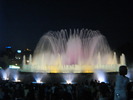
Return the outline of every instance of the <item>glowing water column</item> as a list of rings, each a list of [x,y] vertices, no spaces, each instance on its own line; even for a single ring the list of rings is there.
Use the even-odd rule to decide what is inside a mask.
[[[126,61],[125,56],[122,52],[122,55],[120,57],[120,64],[122,65],[126,65]]]
[[[113,64],[112,68],[113,67],[112,69],[115,71],[118,71],[119,64],[118,64],[116,52],[114,52],[113,59],[114,64]]]
[[[92,73],[96,70],[98,69],[102,69],[106,71],[107,72],[117,72],[120,65],[125,65],[126,63],[124,54],[121,55],[120,60],[121,61],[118,61],[119,59],[114,51],[111,50],[105,37],[98,31],[94,31],[86,29],[80,29],[82,30],[76,29],[78,30],[69,30],[71,31],[63,30],[59,31],[55,32],[56,31],[51,31],[43,35],[37,45],[33,55],[33,59],[32,60],[32,55],[29,56],[29,63],[26,63],[26,58],[27,57],[23,56],[23,71],[38,72],[57,73]]]
[[[28,60],[27,60],[25,55],[23,55],[22,67],[21,71],[27,72],[31,72],[32,60],[32,55],[30,53]]]
[[[32,62],[32,55],[30,53],[29,58],[29,63],[31,66]]]
[[[25,66],[26,64],[26,58],[24,54],[23,56],[23,60],[22,65]]]

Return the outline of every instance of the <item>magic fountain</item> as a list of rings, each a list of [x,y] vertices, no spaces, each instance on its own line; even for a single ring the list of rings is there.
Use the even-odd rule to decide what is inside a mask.
[[[117,57],[116,53],[111,50],[109,46],[105,37],[98,31],[94,31],[86,29],[78,30],[78,29],[73,31],[72,30],[66,31],[68,30],[63,30],[55,32],[51,31],[46,34],[43,35],[38,43],[34,52],[33,57],[30,54],[29,58],[24,57],[26,56],[24,54],[23,58],[23,64],[22,71],[27,72],[36,72],[55,73],[91,73],[98,69],[105,70],[103,71],[110,72],[117,72],[120,65],[125,65],[125,57],[123,53],[120,57]],[[26,58],[28,61],[28,63],[26,63]]]

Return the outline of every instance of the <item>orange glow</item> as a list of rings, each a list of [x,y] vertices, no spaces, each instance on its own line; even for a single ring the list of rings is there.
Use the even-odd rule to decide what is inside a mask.
[[[50,73],[59,73],[59,71],[57,66],[50,66]]]
[[[57,70],[51,70],[50,73],[59,73],[59,71]]]
[[[90,70],[87,70],[83,71],[83,73],[90,73],[94,72]]]

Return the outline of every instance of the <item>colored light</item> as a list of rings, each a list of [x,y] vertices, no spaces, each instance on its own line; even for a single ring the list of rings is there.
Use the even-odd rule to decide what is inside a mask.
[[[6,48],[11,48],[11,46],[6,46]]]
[[[21,82],[21,80],[15,80],[12,82]]]
[[[21,53],[21,50],[17,50],[17,53]]]
[[[9,65],[9,68],[12,69],[20,69],[20,67],[18,66],[13,65]]]
[[[66,82],[67,84],[71,84],[73,83],[69,80],[67,80]]]

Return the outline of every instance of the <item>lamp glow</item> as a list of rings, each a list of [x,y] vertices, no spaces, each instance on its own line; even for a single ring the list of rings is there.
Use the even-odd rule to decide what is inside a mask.
[[[21,82],[21,80],[15,80],[12,82]]]
[[[67,84],[71,84],[73,83],[69,80],[67,80],[66,82]]]
[[[17,53],[21,53],[21,50],[17,50]]]

